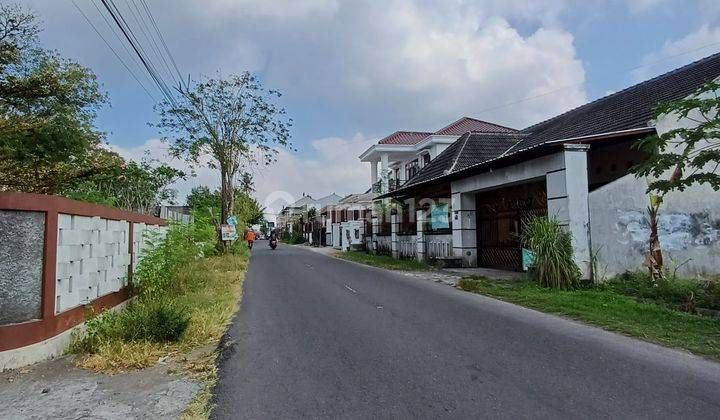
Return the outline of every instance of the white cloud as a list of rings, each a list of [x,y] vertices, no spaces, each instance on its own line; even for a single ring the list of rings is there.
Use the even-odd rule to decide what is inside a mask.
[[[214,45],[203,45],[203,55],[222,50],[220,61],[224,73],[250,68],[261,72],[268,86],[278,88],[294,101],[341,110],[358,123],[356,130],[380,135],[380,130],[407,129],[430,129],[463,115],[479,116],[513,126],[525,126],[586,102],[584,87],[585,73],[581,62],[576,56],[573,36],[556,22],[566,2],[561,0],[518,4],[499,0],[430,2],[415,0],[363,1],[320,0],[299,2],[232,1],[226,0],[207,6],[186,2],[187,19],[198,19],[208,12],[221,16],[211,24],[228,21]],[[548,95],[510,107],[478,115],[479,111],[567,87],[561,94]],[[521,31],[510,23],[525,25]],[[200,9],[197,16],[187,11]],[[206,19],[200,19],[199,25],[207,25]]]
[[[194,2],[197,7],[195,11],[202,15],[208,15],[214,19],[229,20],[252,18],[267,18],[279,20],[303,19],[312,16],[322,16],[331,15],[338,9],[338,0],[333,0],[217,0],[213,1]]]
[[[703,24],[696,30],[679,39],[665,42],[663,46],[659,51],[648,54],[643,57],[642,62],[643,66],[633,71],[633,78],[637,81],[645,80],[653,76],[676,68],[707,56],[720,50],[720,27],[707,24]]]
[[[628,10],[632,13],[636,14],[645,12],[658,7],[662,5],[668,1],[666,0],[629,0],[627,2]]]

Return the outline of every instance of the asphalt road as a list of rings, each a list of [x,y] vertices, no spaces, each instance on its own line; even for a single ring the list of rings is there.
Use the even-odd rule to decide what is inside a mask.
[[[272,252],[262,240],[254,248],[245,284],[242,306],[226,337],[228,345],[220,360],[214,419],[319,418],[720,418],[720,364],[597,329],[428,281],[335,259],[301,248],[282,245]]]

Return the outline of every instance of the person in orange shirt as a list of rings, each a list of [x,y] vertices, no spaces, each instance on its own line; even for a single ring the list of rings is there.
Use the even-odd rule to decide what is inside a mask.
[[[245,237],[246,240],[249,248],[252,249],[253,244],[255,239],[255,234],[253,230],[251,229],[249,229],[246,234]]]

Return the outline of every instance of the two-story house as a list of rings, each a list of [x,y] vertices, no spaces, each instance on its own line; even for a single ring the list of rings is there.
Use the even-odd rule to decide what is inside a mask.
[[[370,180],[373,193],[385,193],[397,189],[406,181],[414,176],[421,168],[425,166],[462,135],[469,131],[489,133],[508,133],[517,132],[514,129],[468,117],[464,117],[434,132],[404,131],[398,131],[385,137],[369,148],[360,157],[361,162],[370,162],[371,175]]]

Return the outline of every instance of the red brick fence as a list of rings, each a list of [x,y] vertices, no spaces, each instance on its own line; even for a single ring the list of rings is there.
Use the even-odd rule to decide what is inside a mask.
[[[129,299],[133,271],[146,245],[145,232],[149,230],[163,230],[167,223],[160,218],[53,196],[8,192],[0,192],[0,370],[30,363],[58,354],[69,342],[70,329],[84,322],[86,307],[90,305],[97,311],[115,306]]]

